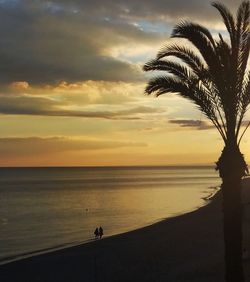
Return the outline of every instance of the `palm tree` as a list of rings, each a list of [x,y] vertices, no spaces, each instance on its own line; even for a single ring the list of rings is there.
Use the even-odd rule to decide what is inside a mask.
[[[247,67],[249,54],[250,42],[249,28],[250,16],[250,6],[249,1],[244,1],[240,4],[235,18],[225,6],[217,2],[211,3],[220,13],[229,35],[229,39],[224,39],[220,33],[215,39],[206,27],[190,22],[182,22],[174,27],[171,37],[185,39],[189,41],[194,48],[190,48],[177,44],[167,45],[163,47],[155,58],[144,65],[144,71],[163,71],[167,74],[150,79],[145,91],[148,95],[153,93],[157,96],[168,93],[174,93],[192,101],[213,124],[218,131],[224,142],[224,148],[216,166],[222,180],[221,187],[223,198],[225,259],[226,271],[225,277],[226,281],[240,282],[244,280],[242,261],[242,221],[241,198],[241,179],[248,172],[246,163],[239,147],[241,140],[249,124],[241,134],[240,129],[250,101],[250,73]]]

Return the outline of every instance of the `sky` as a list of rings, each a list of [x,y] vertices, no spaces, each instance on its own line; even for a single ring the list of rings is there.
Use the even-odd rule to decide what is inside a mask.
[[[162,46],[174,41],[170,39],[171,29],[182,20],[188,20],[202,24],[209,28],[213,34],[226,33],[218,13],[207,0],[125,0],[56,0],[52,1],[40,0],[0,0],[0,166],[84,166],[125,165],[176,165],[215,164],[223,148],[223,144],[217,132],[195,106],[174,94],[163,95],[158,98],[143,94],[147,83],[152,74],[142,72],[142,67],[148,60],[153,59]],[[245,136],[241,148],[247,160],[250,160],[250,131]],[[241,1],[233,0],[222,1],[234,12]]]

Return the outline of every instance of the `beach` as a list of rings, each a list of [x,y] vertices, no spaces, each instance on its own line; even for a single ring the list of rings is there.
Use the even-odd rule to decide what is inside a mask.
[[[20,281],[84,281],[88,282],[101,281],[167,281],[171,282],[204,281],[224,281],[223,244],[221,195],[219,191],[207,205],[195,211],[179,216],[133,231],[84,244],[41,255],[35,256],[0,266],[1,276],[1,281]],[[245,179],[243,187],[243,202],[246,207],[250,199],[250,181]],[[244,218],[244,247],[250,251],[248,235],[249,225],[248,220]],[[247,258],[244,262],[246,281],[250,280],[250,263]]]

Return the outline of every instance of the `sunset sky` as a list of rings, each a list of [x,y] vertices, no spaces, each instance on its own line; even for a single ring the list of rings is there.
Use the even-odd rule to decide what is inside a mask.
[[[56,1],[34,0],[0,0],[0,147],[0,166],[54,166],[119,165],[163,165],[186,164],[212,164],[217,160],[223,147],[219,135],[192,104],[175,95],[164,95],[159,98],[144,95],[144,90],[150,74],[142,72],[143,64],[154,57],[162,46],[174,40],[169,38],[173,26],[182,20],[186,19],[206,25],[215,35],[219,32],[225,35],[225,30],[218,13],[207,0],[125,0],[61,0]],[[250,129],[244,138],[241,148],[248,161],[250,160]],[[234,12],[240,1],[228,0],[223,2]],[[249,113],[246,120],[250,118]]]

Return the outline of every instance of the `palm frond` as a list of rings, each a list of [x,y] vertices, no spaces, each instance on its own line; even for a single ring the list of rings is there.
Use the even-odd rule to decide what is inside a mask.
[[[194,45],[198,50],[201,55],[205,61],[209,69],[212,76],[216,83],[219,83],[221,80],[221,66],[216,55],[216,52],[213,45],[207,35],[201,32],[195,28],[193,28],[193,24],[192,24],[188,22],[182,22],[176,26],[173,30],[171,37],[184,38],[186,39]]]
[[[145,88],[145,93],[149,94],[149,95],[153,93],[158,97],[159,96],[166,93],[177,93],[175,92],[182,93],[186,93],[187,89],[187,87],[185,83],[175,78],[167,76],[160,76],[158,77],[152,78],[148,83],[146,89]]]
[[[194,28],[194,24],[187,22],[181,22],[181,23],[175,26],[171,35],[172,38],[182,38],[186,39],[192,43],[200,52],[207,64],[209,65],[210,60],[215,57],[213,47],[211,43],[208,39],[207,35]]]
[[[172,37],[176,37],[184,35],[187,30],[197,33],[203,36],[204,38],[205,36],[214,48],[215,46],[215,42],[209,30],[203,26],[199,25],[200,24],[184,21],[180,23],[180,24],[175,26],[172,33]]]
[[[249,7],[250,5],[249,1],[243,1],[240,5],[237,11],[237,25],[236,23],[237,28],[237,32],[238,38],[242,35],[241,34],[242,29],[243,31],[247,29],[249,24],[250,11]]]
[[[233,17],[231,13],[227,8],[226,6],[218,2],[212,2],[212,6],[216,8],[219,12],[223,19],[225,25],[228,31],[230,37],[232,48],[234,48],[235,40],[236,40],[236,36],[235,31],[236,33],[235,26],[235,22]]]
[[[248,1],[244,1],[240,6],[237,13],[237,29],[238,51],[238,55],[237,76],[237,91],[240,95],[241,92],[245,74],[246,69],[248,60],[249,59],[250,43],[249,25],[250,23],[250,5]]]
[[[167,71],[167,72],[176,76],[184,81],[188,81],[190,78],[191,74],[187,67],[178,63],[177,63],[170,61],[160,60],[156,59],[150,61],[144,65],[144,71],[155,71],[153,70],[162,71]]]
[[[236,84],[237,89],[237,93],[240,95],[242,92],[242,88],[244,84],[244,78],[246,74],[248,59],[249,61],[250,42],[250,34],[248,34],[247,38],[241,43],[240,47],[240,51],[238,56],[237,75],[237,86]]]
[[[236,137],[238,138],[241,125],[245,114],[250,103],[250,72],[249,70],[244,79],[242,91],[241,95],[239,98],[240,102],[240,106],[238,116],[238,120],[236,128]]]
[[[221,125],[218,120],[216,113],[216,108],[214,104],[206,90],[198,80],[189,81],[189,84],[185,83],[181,80],[177,79],[173,77],[165,76],[159,76],[161,77],[156,77],[150,80],[145,90],[146,94],[152,94],[154,93],[157,97],[164,94],[171,93],[175,93],[189,100],[197,106],[201,112],[202,112],[211,120],[218,130],[224,140],[225,140],[225,133]]]
[[[166,46],[161,49],[158,53],[157,55],[157,59],[167,58],[165,57],[173,56],[179,59],[185,63],[188,66],[196,73],[200,72],[200,71],[204,70],[205,66],[203,62],[201,57],[197,56],[192,50],[183,46],[181,46],[174,44],[175,45]]]
[[[207,107],[213,108],[212,104],[209,101],[209,99],[205,99],[205,96],[201,97],[197,97],[196,94],[195,90],[197,81],[193,81],[193,84],[187,84],[181,80],[178,79],[173,77],[167,76],[160,76],[154,78],[150,80],[145,90],[146,94],[150,94],[154,93],[157,97],[163,94],[170,93],[176,93],[183,97],[188,99],[200,107],[202,106],[201,104],[204,99],[206,100],[206,104],[204,108],[209,108]],[[202,110],[205,111],[205,109]]]

